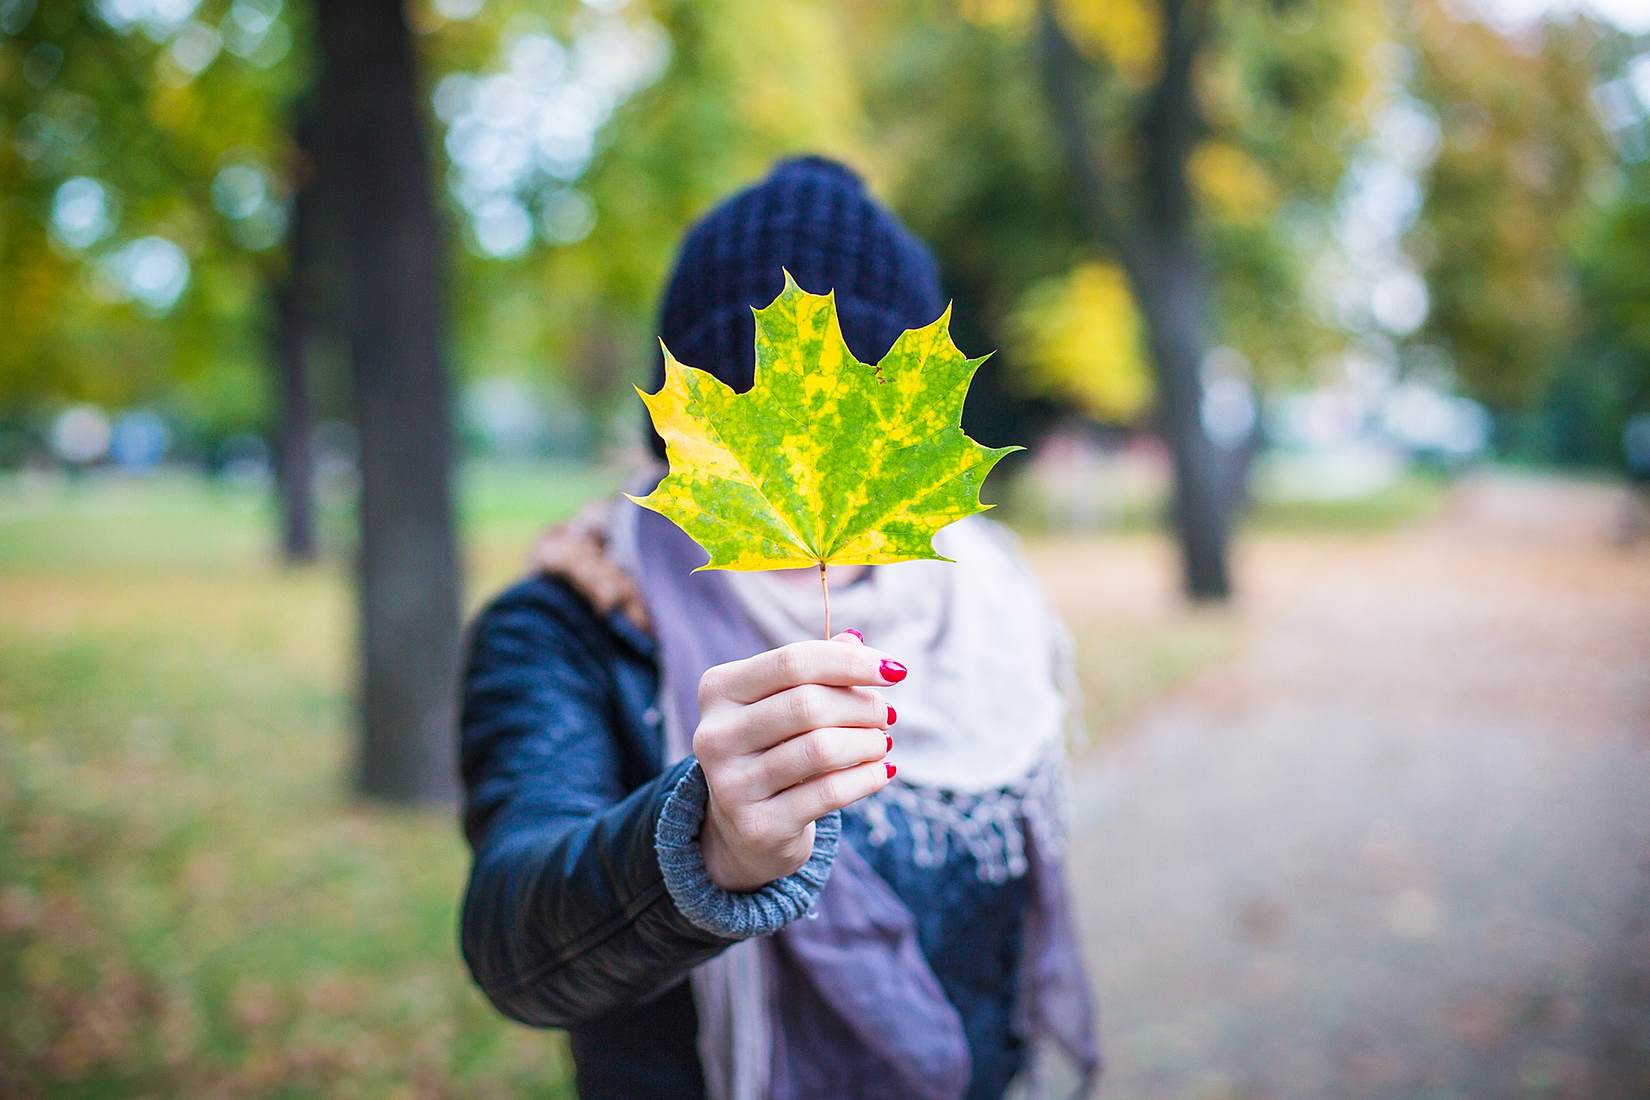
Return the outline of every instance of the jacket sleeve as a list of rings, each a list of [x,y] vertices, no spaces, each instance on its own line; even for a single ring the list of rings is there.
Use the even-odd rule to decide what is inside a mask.
[[[624,790],[615,732],[617,693],[613,674],[593,640],[603,628],[585,606],[560,585],[542,579],[522,583],[499,598],[474,624],[463,690],[461,761],[466,790],[465,827],[474,855],[461,921],[462,952],[476,982],[501,1013],[526,1024],[567,1027],[658,996],[681,980],[689,970],[740,939],[777,930],[808,911],[827,877],[836,844],[836,821],[819,823],[814,853],[804,869],[750,894],[730,894],[708,881],[696,841],[704,810],[704,782],[693,759],[684,759],[634,790]]]

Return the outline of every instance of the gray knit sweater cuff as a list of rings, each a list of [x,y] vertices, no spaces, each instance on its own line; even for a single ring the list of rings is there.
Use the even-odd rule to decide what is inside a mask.
[[[804,865],[793,873],[747,893],[730,892],[716,885],[707,874],[699,839],[708,801],[708,785],[696,761],[677,783],[662,805],[655,835],[655,845],[666,888],[682,914],[696,927],[727,939],[742,939],[776,932],[811,910],[827,879],[835,857],[841,829],[841,811],[834,811],[817,820],[813,851]]]

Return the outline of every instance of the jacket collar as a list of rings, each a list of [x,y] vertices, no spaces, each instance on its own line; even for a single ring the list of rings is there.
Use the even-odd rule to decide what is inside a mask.
[[[658,642],[652,635],[644,631],[629,619],[621,610],[615,609],[606,616],[603,621],[606,627],[615,638],[639,656],[650,661],[656,660],[658,653]]]

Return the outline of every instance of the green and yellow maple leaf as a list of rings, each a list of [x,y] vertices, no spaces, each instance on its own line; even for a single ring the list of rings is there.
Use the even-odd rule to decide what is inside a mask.
[[[833,294],[815,295],[802,290],[787,273],[781,295],[755,313],[756,369],[751,390],[739,394],[705,371],[682,365],[665,347],[665,382],[654,395],[638,390],[667,449],[669,473],[647,497],[631,499],[675,522],[710,555],[702,569],[757,570],[946,559],[933,548],[932,536],[945,525],[990,508],[979,501],[980,484],[996,462],[1019,447],[986,448],[968,437],[959,425],[967,388],[985,357],[966,359],[949,337],[950,308],[929,325],[904,332],[875,367],[855,360],[842,337]]]

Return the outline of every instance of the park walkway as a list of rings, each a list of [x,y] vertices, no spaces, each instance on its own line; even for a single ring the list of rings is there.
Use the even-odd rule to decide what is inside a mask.
[[[1102,1000],[1108,1098],[1577,1098],[1650,1097],[1650,552],[1612,545],[1620,490],[1573,483],[1496,479],[1461,486],[1443,516],[1397,534],[1366,538],[1257,537],[1244,551],[1238,655],[1141,716],[1078,769],[1074,787],[1073,876]]]

